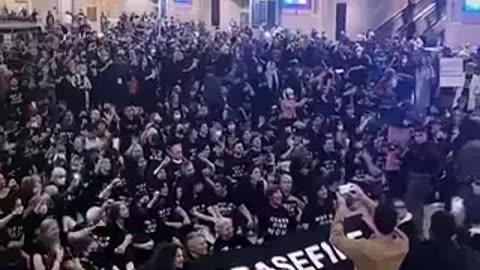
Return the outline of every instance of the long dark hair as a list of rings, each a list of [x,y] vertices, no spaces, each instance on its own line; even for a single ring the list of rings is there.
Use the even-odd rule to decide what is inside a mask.
[[[181,248],[179,245],[170,243],[162,243],[157,246],[153,252],[153,254],[150,259],[140,270],[177,270],[174,265],[174,263],[177,251]]]

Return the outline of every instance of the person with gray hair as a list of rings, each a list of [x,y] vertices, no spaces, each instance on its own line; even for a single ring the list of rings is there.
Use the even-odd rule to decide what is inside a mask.
[[[223,252],[243,248],[251,245],[251,244],[246,237],[239,235],[235,233],[235,228],[231,218],[222,218],[217,221],[215,226],[215,230],[218,235],[213,247],[214,252]]]

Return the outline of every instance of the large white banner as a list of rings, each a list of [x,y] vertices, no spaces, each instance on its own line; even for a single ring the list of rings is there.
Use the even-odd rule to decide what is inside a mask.
[[[465,80],[465,76],[463,60],[462,58],[440,58],[440,87],[463,87]]]

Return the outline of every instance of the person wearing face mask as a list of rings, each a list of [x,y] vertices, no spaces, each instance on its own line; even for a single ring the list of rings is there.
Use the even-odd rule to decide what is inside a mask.
[[[349,59],[349,68],[350,80],[354,85],[366,87],[368,83],[369,79],[369,73],[368,71],[372,65],[372,61],[370,57],[364,52],[364,48],[358,45],[355,50],[355,56]]]

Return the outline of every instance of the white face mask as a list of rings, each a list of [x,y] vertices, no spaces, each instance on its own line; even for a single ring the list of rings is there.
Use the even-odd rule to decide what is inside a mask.
[[[40,125],[39,122],[35,121],[31,123],[31,127],[34,128],[39,128]]]
[[[397,87],[398,83],[398,79],[396,78],[395,77],[392,81],[392,87],[395,88]]]

